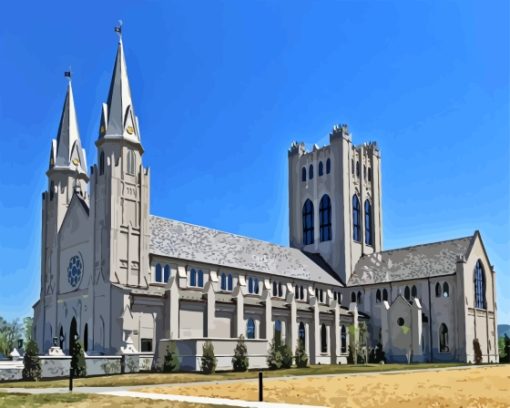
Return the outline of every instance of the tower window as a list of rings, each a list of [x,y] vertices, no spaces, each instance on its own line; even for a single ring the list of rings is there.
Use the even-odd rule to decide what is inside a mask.
[[[306,169],[304,166],[302,169],[302,182],[305,182],[306,180]]]
[[[319,212],[320,220],[320,241],[328,241],[332,239],[332,234],[331,211],[331,200],[327,194],[322,197],[320,204]]]
[[[319,163],[319,176],[323,176],[323,163],[321,160]]]
[[[360,164],[358,160],[356,163],[356,175],[359,179],[360,175]]]
[[[372,181],[372,169],[370,166],[368,169],[368,181]]]
[[[366,181],[367,177],[367,168],[365,164],[363,167],[364,178]]]
[[[135,153],[132,151],[128,151],[127,156],[127,173],[130,174],[134,175],[135,173],[136,162]]]
[[[361,237],[360,212],[360,204],[358,196],[355,194],[353,197],[352,201],[353,207],[353,240],[359,242],[361,241]]]
[[[313,169],[313,165],[311,164],[309,167],[309,178],[310,180],[313,179],[314,175]]]
[[[103,175],[104,173],[104,159],[105,161],[104,154],[104,153],[103,150],[100,154],[99,167],[99,171],[100,175]]]
[[[331,160],[328,158],[326,162],[326,174],[330,174],[331,168]]]
[[[305,203],[303,207],[302,213],[303,227],[303,245],[308,245],[314,243],[314,212],[313,203],[308,199]]]
[[[355,173],[355,162],[353,158],[351,161],[351,169],[353,176]]]
[[[365,202],[365,242],[368,246],[373,244],[372,231],[372,213],[370,201],[367,199]]]
[[[475,267],[474,276],[475,301],[475,308],[486,309],[485,285],[485,275],[484,270],[482,264],[480,260],[478,260]]]

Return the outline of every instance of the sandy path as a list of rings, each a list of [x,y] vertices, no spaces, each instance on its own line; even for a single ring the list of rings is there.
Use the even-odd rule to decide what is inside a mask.
[[[418,407],[510,408],[510,365],[503,366],[441,371],[436,369],[425,372],[374,375],[350,377],[345,375],[323,378],[304,378],[294,377],[290,379],[267,381],[264,386],[264,400],[271,402],[280,402],[315,405],[324,405],[332,407],[378,407],[385,408]],[[219,384],[181,387],[148,387],[142,391],[151,392],[251,400],[258,400],[258,391],[256,382],[247,383],[237,382],[233,384]]]

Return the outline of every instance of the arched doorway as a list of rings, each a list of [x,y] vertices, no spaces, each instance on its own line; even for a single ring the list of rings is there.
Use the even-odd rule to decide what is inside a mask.
[[[78,333],[77,328],[77,323],[75,318],[73,316],[73,318],[70,325],[69,336],[69,354],[72,354],[72,351],[77,338]]]

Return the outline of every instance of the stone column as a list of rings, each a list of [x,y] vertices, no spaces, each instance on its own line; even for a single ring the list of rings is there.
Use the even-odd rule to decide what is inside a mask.
[[[390,331],[388,319],[389,309],[390,307],[388,301],[383,301],[382,307],[380,308],[381,312],[381,332],[382,336],[381,341],[383,349],[386,353],[386,356],[389,357],[389,352],[391,347],[390,342]]]
[[[211,281],[208,281],[204,289],[205,294],[206,293],[207,298],[206,317],[205,315],[206,320],[204,337],[211,337],[211,333],[212,333],[215,327],[215,294],[213,284]]]
[[[317,298],[314,295],[310,300],[310,304],[313,309],[313,319],[312,334],[314,343],[312,348],[310,350],[311,364],[317,364],[317,358],[320,354],[320,317],[319,306]]]
[[[266,288],[265,288],[262,296],[265,303],[265,337],[269,344],[273,340],[274,334],[272,318],[272,307],[271,290]]]
[[[340,352],[340,307],[337,301],[333,301],[334,311],[334,322],[333,326],[334,334],[332,337],[333,341],[331,353],[331,361],[333,365],[338,363],[338,356]]]
[[[298,330],[297,313],[297,309],[295,297],[295,294],[288,291],[287,301],[290,305],[290,329],[286,331],[286,335],[290,337],[289,344],[292,349],[293,354],[297,348],[298,342]]]
[[[169,320],[169,339],[179,339],[179,289],[177,283],[178,277],[174,275],[170,278],[169,283],[169,288],[168,292],[169,298],[169,312],[168,316]]]
[[[245,338],[247,336],[244,332],[244,300],[242,291],[240,286],[238,285],[233,292],[233,296],[236,300],[236,337],[240,337],[242,334]]]

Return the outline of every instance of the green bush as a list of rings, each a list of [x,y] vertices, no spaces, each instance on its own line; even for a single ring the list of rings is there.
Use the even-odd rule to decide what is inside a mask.
[[[206,341],[203,346],[203,354],[201,358],[201,368],[203,373],[208,374],[213,374],[216,368],[217,360],[214,353],[214,347],[211,341]]]
[[[279,347],[281,355],[282,355],[282,368],[291,368],[293,363],[293,359],[292,350],[288,345],[284,344]]]
[[[249,366],[249,359],[247,355],[247,348],[244,340],[244,336],[241,335],[237,344],[234,351],[234,357],[232,358],[233,370],[237,372],[243,372],[247,370]]]
[[[475,364],[481,364],[482,362],[482,353],[479,341],[478,339],[474,339],[473,342],[474,351],[475,359]]]
[[[38,347],[35,341],[29,340],[26,347],[25,354],[23,360],[24,367],[22,372],[22,376],[24,380],[39,380],[41,377],[41,369],[39,357],[38,355],[39,353]]]
[[[86,377],[86,363],[84,354],[83,349],[80,343],[76,341],[73,346],[72,349],[71,364],[71,368],[75,377]]]
[[[295,358],[296,366],[300,368],[304,368],[308,366],[308,357],[306,353],[303,341],[299,341],[297,348],[296,347]]]
[[[177,371],[179,367],[179,361],[175,342],[171,341],[166,348],[166,354],[164,355],[163,368],[163,372],[170,372]]]
[[[266,357],[267,364],[270,369],[280,369],[282,366],[282,362],[283,358],[280,349],[277,344],[275,340],[273,339],[270,344],[267,359]]]

